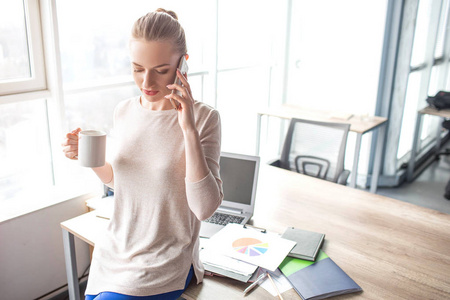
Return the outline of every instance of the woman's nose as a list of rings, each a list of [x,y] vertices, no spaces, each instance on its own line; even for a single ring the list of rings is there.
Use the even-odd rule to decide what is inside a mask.
[[[143,82],[143,86],[144,88],[148,88],[151,87],[154,82],[153,78],[150,73],[151,72],[145,72]]]

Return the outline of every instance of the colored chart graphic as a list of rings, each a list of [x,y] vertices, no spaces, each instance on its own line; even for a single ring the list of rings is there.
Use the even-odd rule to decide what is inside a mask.
[[[251,238],[242,238],[235,240],[232,244],[233,249],[238,252],[249,256],[258,256],[263,254],[267,251],[269,247],[268,243],[264,243],[257,239]]]

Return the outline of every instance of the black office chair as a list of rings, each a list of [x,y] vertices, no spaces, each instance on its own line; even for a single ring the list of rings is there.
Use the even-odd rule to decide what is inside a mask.
[[[285,140],[280,159],[269,163],[271,165],[334,182],[341,184],[346,185],[350,172],[344,169],[344,162],[346,145],[350,124],[324,122],[299,119],[291,119],[291,122]]]

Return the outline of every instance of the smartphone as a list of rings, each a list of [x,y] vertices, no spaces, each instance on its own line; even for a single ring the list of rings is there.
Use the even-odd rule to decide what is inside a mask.
[[[188,67],[185,55],[182,55],[178,64],[178,68],[184,76],[185,73],[186,75],[188,71]],[[178,110],[179,106],[180,106],[179,102],[173,99],[170,99],[170,101],[174,109]],[[175,73],[174,85],[175,84],[181,85],[182,84],[180,79],[178,77],[176,72]],[[178,95],[182,96],[181,92],[180,92],[177,90],[173,90],[172,93],[176,92]]]

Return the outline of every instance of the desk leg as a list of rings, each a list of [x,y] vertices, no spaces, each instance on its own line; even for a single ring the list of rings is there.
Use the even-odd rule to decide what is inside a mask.
[[[69,298],[71,300],[80,300],[80,296],[78,276],[77,270],[75,248],[74,241],[74,237],[71,233],[64,229],[62,229],[64,249],[66,268],[67,278],[68,282]]]
[[[418,113],[416,121],[414,135],[412,147],[411,151],[410,160],[408,165],[407,176],[407,181],[410,182],[414,179],[414,172],[416,155],[419,136],[420,128],[422,121],[422,114]]]
[[[386,127],[387,122],[385,122],[385,124],[378,128],[378,135],[375,156],[374,165],[370,187],[370,192],[375,194],[378,186],[378,182],[381,164],[381,160],[384,141],[385,137]]]
[[[362,133],[357,133],[357,137],[356,142],[354,156],[353,166],[351,174],[351,178],[350,187],[355,188],[356,188],[357,173],[359,160],[360,151],[362,138]]]
[[[437,133],[436,138],[436,153],[439,153],[441,144],[441,139],[442,127],[442,123],[444,120],[444,118],[440,118],[438,125]]]
[[[262,116],[261,114],[257,114],[257,125],[256,132],[256,148],[255,155],[258,156],[259,154],[260,148],[260,144],[261,126],[261,120]]]

